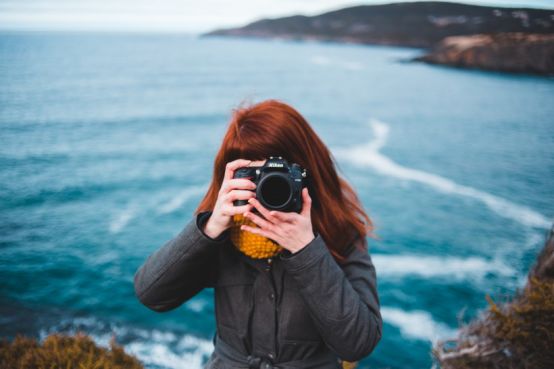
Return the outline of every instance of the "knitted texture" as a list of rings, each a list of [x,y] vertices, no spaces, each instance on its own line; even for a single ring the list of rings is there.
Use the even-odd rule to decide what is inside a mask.
[[[235,214],[233,217],[233,225],[230,231],[230,237],[232,242],[239,251],[250,257],[255,259],[268,258],[275,256],[283,249],[281,246],[270,239],[263,236],[239,229],[244,224],[255,228],[259,228],[256,224],[249,219],[244,218],[243,214]]]

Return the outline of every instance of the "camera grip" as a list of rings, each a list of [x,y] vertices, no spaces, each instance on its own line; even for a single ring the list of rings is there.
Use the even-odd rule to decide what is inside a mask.
[[[233,203],[234,206],[241,206],[246,205],[248,204],[248,200],[234,200]]]
[[[252,167],[241,167],[234,172],[233,178],[243,178],[250,179],[254,178],[254,177],[253,173],[256,168]],[[248,204],[248,200],[234,200],[233,203],[234,206],[243,206]]]

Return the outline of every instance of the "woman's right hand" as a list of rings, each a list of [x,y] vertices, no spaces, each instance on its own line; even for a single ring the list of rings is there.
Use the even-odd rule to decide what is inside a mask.
[[[240,214],[250,210],[254,206],[250,204],[239,206],[234,206],[233,201],[238,200],[247,200],[255,196],[255,191],[256,185],[251,180],[244,178],[233,178],[234,173],[238,168],[246,166],[252,162],[252,160],[238,159],[226,164],[224,177],[213,211],[205,225],[204,230],[205,234],[214,239],[216,238],[233,224],[232,217],[236,214]]]

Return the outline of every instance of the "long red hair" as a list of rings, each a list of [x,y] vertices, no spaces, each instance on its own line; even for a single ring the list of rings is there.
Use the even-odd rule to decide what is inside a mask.
[[[337,262],[343,261],[345,253],[354,240],[359,240],[353,243],[367,252],[368,245],[365,236],[376,238],[373,232],[374,226],[364,209],[355,191],[347,181],[338,175],[335,165],[336,161],[327,147],[300,113],[289,105],[279,100],[271,99],[247,106],[240,105],[232,110],[232,117],[220,148],[215,158],[212,181],[206,194],[193,214],[213,209],[223,180],[226,163],[241,158],[251,160],[263,160],[271,156],[282,156],[290,163],[297,163],[307,169],[308,177],[307,184],[312,203],[311,216],[313,229],[320,234]]]

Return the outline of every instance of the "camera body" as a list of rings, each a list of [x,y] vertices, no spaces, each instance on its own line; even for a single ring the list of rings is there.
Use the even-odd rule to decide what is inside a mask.
[[[307,186],[307,170],[295,163],[289,165],[286,159],[279,157],[270,156],[263,166],[241,167],[235,171],[233,178],[245,178],[249,179],[256,184],[256,198],[266,209],[286,212],[300,212],[302,208],[302,189]],[[234,207],[248,204],[247,200],[233,200]]]

